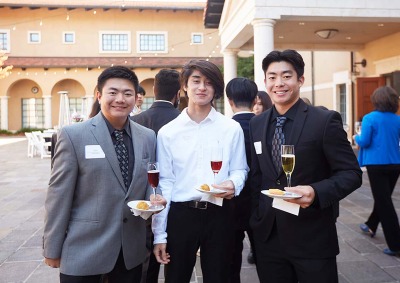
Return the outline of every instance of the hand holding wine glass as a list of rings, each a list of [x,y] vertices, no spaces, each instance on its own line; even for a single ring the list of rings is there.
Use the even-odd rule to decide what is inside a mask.
[[[154,200],[156,200],[156,189],[158,185],[159,181],[159,166],[158,162],[148,162],[147,167],[148,181],[149,183],[153,189],[154,196]],[[151,205],[150,209],[159,209],[163,208],[162,206],[158,205]]]
[[[295,163],[295,158],[294,145],[282,145],[281,148],[281,158],[283,170],[285,172],[287,179],[287,183],[288,187],[291,187],[291,175],[294,169]]]
[[[211,168],[214,174],[214,185],[215,183],[215,178],[216,174],[218,174],[222,166],[223,154],[222,146],[221,148],[219,145],[219,143],[217,146],[212,148],[211,157]]]

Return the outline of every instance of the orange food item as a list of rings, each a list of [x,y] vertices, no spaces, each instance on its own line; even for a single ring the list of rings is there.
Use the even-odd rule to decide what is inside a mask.
[[[285,192],[283,190],[277,189],[270,189],[267,191],[271,194],[280,195],[284,195]]]
[[[143,210],[147,210],[149,209],[149,205],[144,201],[140,201],[137,205],[137,208]]]
[[[200,189],[201,187],[201,190],[207,191],[210,191],[210,187],[206,184],[202,184],[204,185],[201,185]]]

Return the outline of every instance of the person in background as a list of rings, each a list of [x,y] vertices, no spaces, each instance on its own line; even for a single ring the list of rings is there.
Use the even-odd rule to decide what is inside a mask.
[[[138,83],[137,75],[129,69],[121,66],[114,66],[104,70],[98,78],[98,90],[96,94],[102,110],[94,117],[86,121],[61,128],[56,146],[55,156],[45,203],[45,217],[43,241],[44,263],[53,268],[60,268],[60,283],[76,282],[89,283],[99,282],[106,275],[110,283],[115,282],[125,283],[140,282],[143,262],[146,255],[146,233],[145,220],[138,216],[134,216],[127,204],[130,200],[145,200],[151,195],[154,203],[167,204],[159,194],[155,200],[147,178],[147,161],[155,160],[156,138],[154,131],[139,125],[128,118],[134,105]]]
[[[272,103],[271,99],[268,94],[264,91],[258,91],[254,104],[253,109],[253,113],[256,115],[258,115],[270,108],[272,107]]]
[[[265,77],[266,90],[274,104],[271,108],[256,116],[250,122],[251,157],[250,178],[254,206],[250,222],[254,237],[257,260],[257,272],[261,283],[328,282],[337,283],[338,279],[336,256],[339,252],[336,224],[338,202],[362,185],[362,173],[343,127],[341,115],[337,112],[307,105],[300,97],[300,89],[304,81],[304,60],[296,50],[271,51],[261,62]],[[275,144],[295,145],[295,165],[291,180],[292,187],[288,186],[286,175],[282,170],[280,147],[275,148]],[[282,199],[270,197],[264,194],[266,189],[279,189],[299,195],[299,198]]]
[[[144,88],[139,85],[138,90],[136,102],[134,107],[131,113],[130,112],[130,116],[133,116],[139,114],[143,111],[142,109],[142,105],[144,101],[144,97],[146,94],[146,92]]]
[[[141,125],[154,130],[157,135],[160,128],[177,117],[181,112],[178,110],[180,91],[179,72],[171,69],[162,69],[156,74],[153,88],[154,90],[155,100],[149,109],[137,115],[131,117],[131,119]],[[147,258],[143,265],[142,283],[157,283],[160,267],[160,263],[157,261],[153,252],[153,245],[154,237],[151,230],[151,218],[147,223],[147,243],[146,243],[149,253]]]
[[[398,217],[392,199],[392,195],[400,173],[400,151],[399,147],[400,133],[400,116],[396,114],[399,108],[399,95],[392,87],[384,86],[376,89],[370,98],[375,110],[365,115],[362,119],[362,126],[361,133],[353,137],[355,142],[359,147],[358,159],[360,166],[366,166],[374,202],[373,210],[366,222],[360,225],[361,230],[372,237],[375,237],[379,222],[381,224],[388,248],[384,248],[383,252],[388,255],[400,255],[400,227]]]
[[[251,112],[254,101],[258,91],[257,86],[254,81],[244,78],[234,78],[226,85],[226,94],[230,105],[234,114],[232,119],[236,121],[241,125],[244,135],[247,162],[250,167],[251,162],[249,128],[250,119],[256,115]],[[251,211],[250,178],[248,178],[242,191],[239,196],[236,197],[232,200],[234,208],[235,224],[235,235],[234,252],[231,269],[231,283],[240,283],[240,273],[242,261],[243,241],[245,237],[245,232],[247,232],[250,243],[251,253],[254,253],[254,244],[252,231],[249,226],[249,222]],[[251,254],[248,258],[255,259],[255,255]]]
[[[196,252],[200,246],[201,252],[201,265],[204,282],[225,283],[230,276],[230,266],[232,257],[234,236],[234,221],[231,198],[240,194],[246,180],[248,169],[246,159],[243,132],[238,123],[216,111],[212,106],[212,101],[223,97],[224,83],[221,71],[214,63],[204,60],[192,60],[183,66],[180,76],[181,87],[188,98],[188,105],[178,117],[160,129],[157,139],[157,157],[160,167],[160,179],[159,186],[167,201],[167,207],[153,218],[154,252],[158,261],[166,266],[165,282],[186,283],[190,281],[196,260]],[[218,146],[223,149],[222,166],[215,178],[211,166],[212,149]],[[221,190],[214,195],[201,191],[201,185],[207,185],[209,190]]]

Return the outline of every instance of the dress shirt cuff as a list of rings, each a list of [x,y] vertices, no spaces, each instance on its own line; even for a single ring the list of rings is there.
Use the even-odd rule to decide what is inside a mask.
[[[167,233],[165,232],[163,233],[162,233],[158,235],[154,234],[154,244],[158,244],[167,243]]]
[[[242,179],[236,178],[233,176],[231,176],[227,179],[230,180],[233,182],[235,191],[235,196],[238,196],[242,190],[243,188],[244,183]]]

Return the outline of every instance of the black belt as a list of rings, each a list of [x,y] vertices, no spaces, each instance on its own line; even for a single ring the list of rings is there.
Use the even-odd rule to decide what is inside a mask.
[[[202,201],[187,201],[185,202],[178,202],[178,203],[191,208],[202,209],[207,209],[208,205],[208,202]]]

